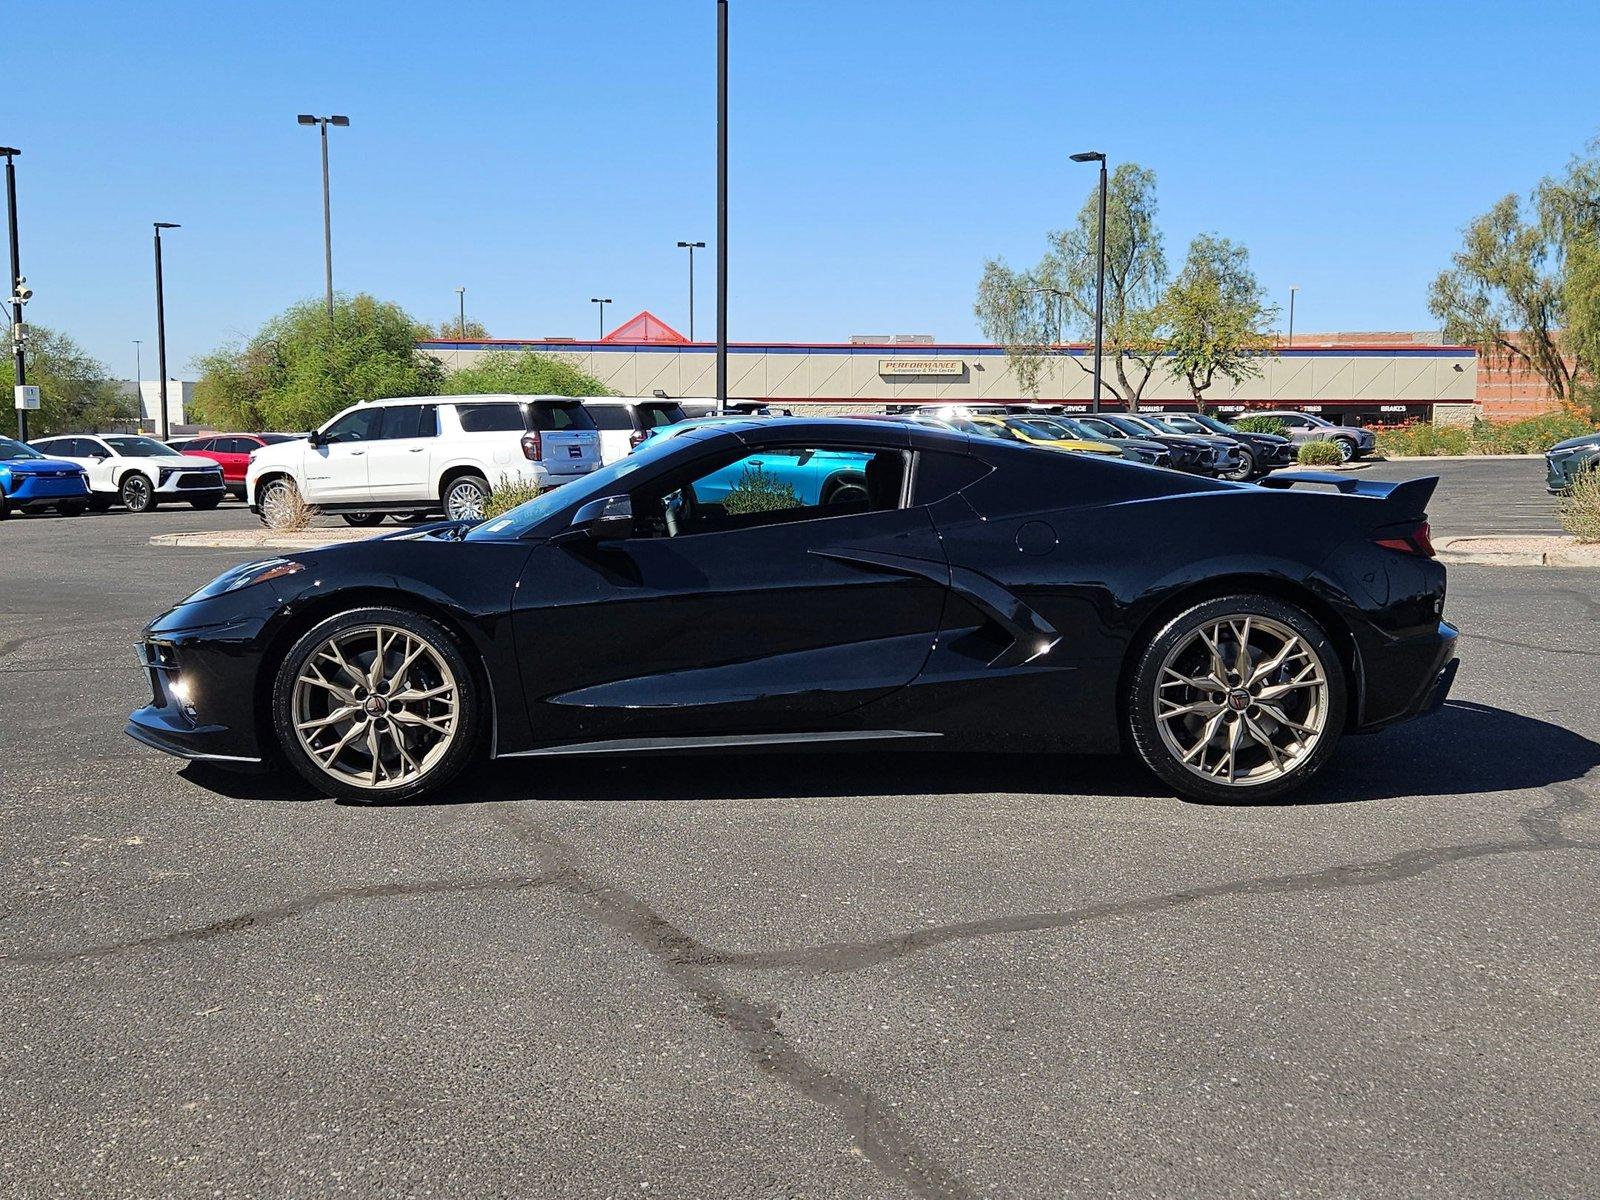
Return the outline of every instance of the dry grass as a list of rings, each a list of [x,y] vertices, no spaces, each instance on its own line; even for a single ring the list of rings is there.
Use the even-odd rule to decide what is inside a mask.
[[[1600,542],[1600,471],[1591,469],[1583,472],[1575,479],[1572,486],[1559,502],[1558,515],[1563,527],[1583,543]]]
[[[537,497],[542,490],[536,485],[502,472],[497,482],[492,485],[490,495],[485,504],[485,519],[497,517]]]
[[[300,532],[310,528],[319,511],[306,500],[291,482],[284,491],[282,500],[272,506],[270,510],[263,508],[263,523],[274,532]]]

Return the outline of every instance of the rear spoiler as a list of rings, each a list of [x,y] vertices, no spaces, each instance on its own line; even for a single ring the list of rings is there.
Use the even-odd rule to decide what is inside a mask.
[[[1257,481],[1261,487],[1287,489],[1297,484],[1314,484],[1332,487],[1342,494],[1387,502],[1401,516],[1422,515],[1439,482],[1438,477],[1432,476],[1397,482],[1356,479],[1350,476],[1315,472],[1280,472]]]

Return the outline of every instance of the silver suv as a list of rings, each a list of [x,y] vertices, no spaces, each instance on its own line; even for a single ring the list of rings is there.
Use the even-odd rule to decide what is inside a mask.
[[[1245,416],[1270,418],[1283,424],[1283,434],[1297,446],[1312,441],[1330,441],[1337,447],[1343,460],[1347,462],[1372,452],[1375,448],[1375,434],[1361,427],[1336,425],[1312,414],[1286,410],[1258,412],[1251,409]]]

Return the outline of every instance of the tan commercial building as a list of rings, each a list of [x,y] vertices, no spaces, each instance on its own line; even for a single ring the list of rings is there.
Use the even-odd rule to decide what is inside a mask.
[[[1091,398],[1092,347],[1073,345],[1047,352],[1036,395],[1023,391],[1002,348],[989,344],[939,344],[929,340],[858,338],[842,344],[733,343],[728,352],[729,398],[769,402],[809,412],[882,411],[889,406],[949,402],[1000,404],[1053,403],[1086,410]],[[1478,355],[1469,347],[1422,343],[1405,334],[1384,342],[1334,342],[1315,335],[1262,360],[1262,375],[1237,384],[1221,379],[1205,394],[1207,406],[1224,413],[1281,407],[1314,412],[1338,423],[1369,424],[1417,420],[1467,420],[1475,413]],[[561,339],[422,342],[421,347],[455,370],[495,350],[556,355],[594,376],[618,395],[701,399],[715,395],[715,345],[687,340],[646,311],[595,342]],[[1140,406],[1153,410],[1194,408],[1188,387],[1158,366],[1144,390]],[[1102,406],[1113,411],[1123,406],[1106,390]]]

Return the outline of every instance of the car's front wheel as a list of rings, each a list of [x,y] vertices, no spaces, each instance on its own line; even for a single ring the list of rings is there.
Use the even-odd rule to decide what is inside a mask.
[[[1347,463],[1353,460],[1356,456],[1356,445],[1351,439],[1343,437],[1335,437],[1331,439],[1339,453],[1342,462]]]
[[[1326,765],[1344,728],[1347,690],[1344,668],[1326,631],[1304,610],[1266,595],[1240,594],[1202,601],[1166,622],[1139,654],[1126,699],[1127,728],[1134,748],[1147,767],[1182,796],[1210,802],[1246,803],[1274,799],[1304,784]]]
[[[119,495],[124,506],[132,513],[141,514],[152,511],[158,506],[153,486],[148,477],[137,471],[132,471],[123,478],[119,486]]]
[[[1257,472],[1257,464],[1253,451],[1247,447],[1241,446],[1239,450],[1239,462],[1237,467],[1230,471],[1223,473],[1223,478],[1234,481],[1248,481],[1254,478]]]
[[[464,767],[476,746],[481,710],[477,683],[467,660],[448,632],[432,620],[402,609],[371,606],[325,619],[299,639],[278,667],[273,693],[273,721],[279,742],[290,762],[314,787],[337,796],[370,802],[411,800],[437,789]]]

